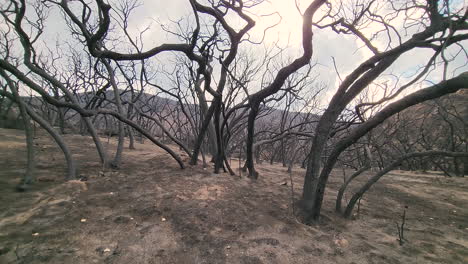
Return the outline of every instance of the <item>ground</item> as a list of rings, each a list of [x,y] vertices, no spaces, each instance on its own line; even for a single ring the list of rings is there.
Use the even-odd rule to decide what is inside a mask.
[[[43,131],[37,131],[35,146],[37,153],[37,180],[32,189],[24,193],[14,192],[25,167],[25,147],[23,131],[0,129],[0,263],[225,263],[468,263],[468,178],[448,178],[435,174],[421,174],[395,171],[386,176],[367,193],[361,201],[359,213],[351,220],[344,220],[333,211],[336,192],[343,180],[342,170],[335,171],[329,182],[321,222],[311,226],[303,225],[294,217],[289,176],[282,165],[259,164],[260,178],[255,183],[243,177],[211,173],[211,167],[205,170],[200,166],[191,166],[182,171],[171,157],[150,143],[136,144],[136,150],[125,150],[121,170],[102,170],[90,137],[76,135],[64,135],[79,165],[79,176],[87,181],[64,181],[65,165],[60,151]],[[304,171],[295,167],[292,175],[295,199],[300,195]],[[401,223],[401,217],[406,205],[405,244],[401,247],[397,240],[397,222]],[[102,138],[110,151],[115,149],[115,139]],[[351,190],[363,183],[362,179],[351,186]],[[231,162],[237,168],[237,159]]]

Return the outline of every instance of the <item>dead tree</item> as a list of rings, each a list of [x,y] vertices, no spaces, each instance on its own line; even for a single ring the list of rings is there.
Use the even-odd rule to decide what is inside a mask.
[[[423,6],[401,3],[370,1],[364,5],[349,9],[341,5],[335,8],[331,5],[328,13],[315,25],[320,28],[329,28],[340,34],[350,34],[361,40],[364,45],[372,54],[345,78],[343,79],[325,111],[320,118],[312,142],[304,184],[302,199],[303,208],[306,213],[306,222],[315,221],[319,219],[327,182],[331,171],[336,163],[338,157],[346,148],[386,119],[411,105],[441,96],[448,93],[452,93],[466,86],[466,76],[462,75],[442,82],[434,86],[422,90],[391,104],[354,130],[349,136],[335,144],[323,166],[321,160],[333,126],[345,108],[366,88],[370,85],[401,57],[409,51],[420,48],[431,48],[435,54],[428,60],[428,65],[433,65],[436,58],[439,58],[443,50],[460,41],[468,38],[468,34],[461,33],[468,28],[466,21],[467,13],[463,14],[463,10],[450,11],[447,7],[440,11],[438,1],[433,0]],[[387,19],[379,15],[379,10],[386,10],[394,13],[395,17],[404,15],[406,11],[411,9],[421,9],[420,26],[422,30],[410,36],[402,36],[392,25],[392,19]],[[379,103],[385,102],[394,98],[407,88],[421,80],[428,72],[429,66],[419,72],[414,78],[389,96],[385,96]],[[396,40],[390,32],[387,39],[388,44],[382,52],[371,41],[381,34],[385,34],[390,30],[396,34]],[[361,32],[367,26],[367,22],[372,23],[377,23],[384,28],[371,38]],[[415,21],[413,17],[406,17],[404,22]],[[348,10],[353,10],[351,14],[347,14]]]
[[[411,153],[403,156],[396,160],[391,164],[371,177],[352,197],[349,202],[344,213],[345,218],[349,218],[356,203],[362,196],[366,192],[370,189],[373,184],[375,183],[382,177],[389,172],[397,167],[402,162],[408,159],[417,157],[426,156],[443,156],[460,157],[464,157],[468,156],[468,153],[464,152],[456,152],[434,151],[428,151],[422,152]]]

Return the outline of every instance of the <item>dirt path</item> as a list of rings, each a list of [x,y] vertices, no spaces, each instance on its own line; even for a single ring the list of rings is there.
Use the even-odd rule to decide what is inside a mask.
[[[79,164],[79,175],[88,181],[64,182],[64,160],[59,150],[48,137],[40,133],[35,141],[38,154],[38,180],[30,192],[18,193],[13,191],[25,167],[25,146],[22,131],[0,129],[0,263],[216,263],[468,263],[468,179],[450,179],[432,175],[395,172],[385,177],[362,199],[359,218],[346,222],[333,212],[336,191],[343,179],[340,171],[330,180],[322,223],[316,226],[306,226],[299,223],[292,214],[290,185],[281,185],[290,178],[284,168],[278,165],[260,164],[260,179],[255,183],[225,174],[216,175],[196,165],[181,171],[170,157],[149,143],[136,145],[137,150],[125,150],[122,169],[118,171],[102,171],[90,138],[76,135],[64,135]],[[396,223],[400,219],[404,206],[408,206],[407,212],[406,235],[408,242],[403,246],[398,246]],[[300,195],[304,171],[296,168],[293,176],[296,198]],[[350,186],[356,189],[363,179]],[[115,149],[112,139],[110,149]]]

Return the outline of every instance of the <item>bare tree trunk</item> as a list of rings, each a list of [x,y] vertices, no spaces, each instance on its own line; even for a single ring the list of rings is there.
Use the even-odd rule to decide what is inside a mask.
[[[463,173],[461,169],[460,162],[458,158],[453,158],[453,170],[454,174],[458,177],[460,177],[464,174]]]
[[[251,105],[251,109],[249,113],[248,120],[247,134],[246,151],[246,166],[249,172],[248,177],[252,179],[257,179],[258,177],[258,173],[255,169],[254,163],[253,160],[253,149],[254,139],[255,125],[255,121],[259,108],[259,103],[258,103],[254,105]]]
[[[464,158],[463,160],[464,162],[463,166],[464,164],[464,176],[468,176],[468,158]]]
[[[224,156],[224,161],[225,165],[231,176],[232,176],[236,175],[232,168],[231,167],[228,160],[226,156]]]
[[[321,156],[325,148],[330,131],[341,110],[339,109],[333,109],[329,108],[321,117],[317,126],[316,133],[313,139],[311,149],[309,155],[304,183],[302,201],[303,208],[308,215],[306,217],[308,221],[313,220],[317,220],[320,214],[321,204],[316,202],[317,198],[320,196],[319,191],[324,192],[324,185],[321,191],[318,184],[321,166]]]
[[[125,139],[124,134],[124,126],[121,121],[117,121],[118,123],[118,131],[119,135],[118,136],[118,140],[117,149],[115,154],[114,159],[111,163],[111,166],[116,169],[120,168],[122,155],[124,147],[124,143]]]
[[[58,126],[59,126],[61,135],[62,134],[65,134],[65,130],[64,125],[65,127],[65,118],[63,110],[61,107],[56,107],[57,111]],[[58,88],[54,89],[54,98],[56,98],[56,100],[57,100],[61,99],[59,97]],[[55,124],[55,121],[54,121],[50,123],[53,125]]]
[[[58,118],[58,124],[60,131],[61,134],[65,134],[65,116],[62,108],[58,107],[57,106]]]
[[[79,132],[81,136],[85,136],[86,134],[86,127],[83,117],[80,119],[79,126]],[[102,159],[101,160],[102,162]]]
[[[272,144],[271,148],[272,146],[271,153],[272,151],[270,158],[270,165],[273,165],[275,161],[276,156],[277,156],[278,151],[276,151],[275,144]]]
[[[109,76],[109,80],[113,89],[114,93],[114,98],[117,108],[118,113],[123,116],[124,113],[121,101],[120,95],[113,70],[108,60],[101,60],[105,66]],[[111,166],[115,168],[120,168],[121,161],[125,138],[124,135],[124,127],[123,123],[118,120],[115,121],[118,122],[118,134],[119,132],[118,143],[116,153],[114,159],[111,163]]]
[[[216,106],[214,114],[214,123],[216,135],[216,140],[217,152],[215,158],[214,174],[215,173],[219,173],[220,168],[223,168],[223,164],[225,157],[225,153],[223,141],[220,129],[220,121],[221,109],[221,105],[219,102]]]
[[[205,154],[203,148],[202,148],[200,152],[201,152],[203,167],[203,168],[207,168],[207,164]]]
[[[256,164],[260,164],[262,163],[261,156],[261,146],[257,146],[256,148],[255,146],[255,152],[254,150],[255,156],[255,162]]]
[[[288,168],[288,173],[291,173],[292,171],[293,166],[295,162],[297,155],[301,149],[300,147],[296,148],[295,149],[295,145],[292,149],[292,152],[293,154],[289,161]]]
[[[20,114],[23,120],[26,140],[27,152],[27,164],[25,173],[22,180],[20,184],[16,187],[18,191],[25,191],[33,181],[35,168],[34,151],[33,132],[31,128],[31,124],[26,108],[25,104],[21,98],[18,92],[17,87],[3,70],[0,70],[0,74],[7,80],[7,83],[14,96],[16,100],[20,110]]]
[[[98,134],[94,126],[91,121],[91,117],[82,117],[82,119],[87,128],[88,132],[90,133],[92,137],[102,164],[103,164],[104,168],[108,166],[108,160],[107,153],[102,144]]]
[[[195,89],[199,103],[200,108],[202,117],[202,119],[208,117],[209,108],[207,102],[206,98],[200,86],[202,81],[198,80],[195,83]],[[211,121],[211,116],[210,119],[207,130],[208,144],[207,148],[204,150],[208,149],[208,152],[214,157],[216,154],[215,145],[216,147],[215,132],[215,128],[212,122]]]
[[[463,169],[464,167],[463,172],[463,176],[468,176],[468,157],[464,157],[466,158],[463,158]],[[465,152],[468,152],[468,143],[465,143]]]
[[[205,134],[211,122],[211,118],[214,112],[214,105],[215,101],[214,100],[212,104],[209,108],[206,115],[204,117],[202,125],[200,129],[200,131],[192,153],[191,158],[190,164],[192,165],[196,165],[198,161],[198,156],[202,145],[204,140]]]
[[[26,171],[21,184],[16,188],[23,191],[27,189],[29,184],[33,182],[34,178],[35,164],[34,153],[33,132],[31,128],[31,124],[25,107],[20,105],[20,110],[24,123],[25,132],[27,149],[27,164]],[[24,104],[19,97],[20,104]]]
[[[280,154],[281,152],[281,157],[282,167],[286,167],[287,165],[287,153],[284,141],[284,139],[281,139],[280,143],[281,149]]]
[[[126,126],[128,132],[129,138],[129,149],[133,150],[135,149],[134,142],[135,141],[132,129],[128,126]]]
[[[366,171],[370,169],[370,166],[366,166],[353,173],[348,179],[346,179],[342,186],[340,188],[337,195],[336,204],[335,209],[337,213],[341,213],[342,209],[342,204],[343,196],[346,190],[346,189],[351,182],[353,180],[360,175]]]

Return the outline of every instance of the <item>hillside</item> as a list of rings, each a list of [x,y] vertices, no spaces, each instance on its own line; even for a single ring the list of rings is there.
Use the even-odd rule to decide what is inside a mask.
[[[137,150],[125,150],[122,169],[118,171],[102,171],[90,138],[71,134],[64,136],[79,164],[79,174],[83,181],[63,182],[64,164],[62,155],[46,134],[39,130],[35,142],[38,153],[37,168],[38,181],[28,193],[14,193],[14,188],[24,171],[25,161],[25,147],[23,131],[0,129],[0,263],[213,263],[468,263],[468,257],[468,192],[467,178],[444,178],[437,174],[412,174],[396,170],[383,178],[361,201],[360,211],[354,220],[345,221],[332,211],[336,190],[344,179],[341,170],[332,174],[321,224],[306,227],[295,219],[291,202],[291,187],[286,169],[278,165],[258,165],[261,176],[257,182],[224,174],[216,175],[198,165],[180,171],[174,160],[153,145],[136,145]],[[398,245],[396,223],[400,221],[405,206],[409,207],[406,213],[405,235],[407,242],[402,246]],[[295,198],[299,197],[304,171],[296,168],[292,175]],[[115,142],[110,138],[110,150],[115,150]],[[364,179],[358,180],[353,184],[362,184]],[[231,160],[235,168],[237,161]]]
[[[135,107],[146,113],[151,107],[151,111],[164,116],[165,122],[174,122],[174,118],[178,118],[185,121],[186,117],[179,113],[180,105],[173,97],[164,97],[144,92],[140,94],[136,93],[138,99],[135,103]],[[93,109],[97,107],[118,111],[114,103],[114,92],[110,89],[97,95],[90,93],[77,93],[75,97],[79,105],[85,109]],[[278,126],[283,112],[282,110],[262,105],[257,121],[258,127]],[[44,107],[44,102],[41,97],[25,97],[24,100],[30,105],[35,107],[48,120],[53,120],[52,123],[57,124],[58,120],[56,108],[48,106]],[[68,108],[65,112],[65,127],[74,132],[78,133],[80,125],[80,119],[76,111]],[[2,117],[0,113],[0,127],[9,128],[16,128],[13,126],[8,126],[2,124],[7,124],[12,123],[21,125],[21,121],[13,119],[19,118],[16,109],[16,105],[8,112],[9,116]],[[121,98],[123,105],[124,112],[127,113],[129,104],[132,100],[130,91],[120,90]],[[289,112],[287,121],[293,118],[297,119],[291,123],[296,124],[302,119],[306,118],[308,114],[297,112]],[[200,110],[198,105],[183,101],[183,105],[186,111],[191,114],[198,113]],[[107,122],[102,117],[95,120],[95,125],[98,130],[102,131],[106,130]],[[319,116],[311,114],[308,120],[317,120]],[[110,124],[111,129],[118,130],[115,124]],[[162,134],[156,128],[154,134]],[[158,118],[153,112],[148,115]],[[172,126],[168,124],[165,124],[167,129]],[[134,115],[133,120],[139,119]],[[117,130],[112,133],[117,135]],[[244,118],[247,118],[248,111]],[[1,119],[6,119],[3,123]]]

